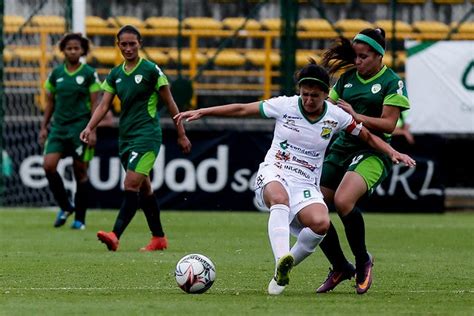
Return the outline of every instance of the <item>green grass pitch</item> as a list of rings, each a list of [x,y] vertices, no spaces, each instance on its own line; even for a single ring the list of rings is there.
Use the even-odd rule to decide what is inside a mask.
[[[0,215],[0,315],[258,315],[401,315],[474,315],[474,213],[434,214],[366,214],[367,245],[375,258],[373,286],[366,295],[356,295],[352,280],[344,282],[331,293],[317,295],[314,290],[326,277],[329,265],[319,249],[305,261],[292,271],[290,284],[281,296],[266,295],[266,287],[272,275],[274,264],[267,236],[267,214],[246,212],[194,212],[166,211],[162,213],[162,219],[169,241],[169,249],[163,252],[141,253],[137,250],[148,242],[149,234],[143,214],[139,211],[122,238],[118,252],[109,252],[94,236],[99,229],[110,230],[116,215],[114,211],[89,211],[86,231],[73,231],[69,228],[70,220],[63,228],[52,228],[55,213],[38,209],[2,209]],[[187,253],[201,253],[211,258],[216,265],[217,275],[216,282],[208,292],[200,295],[185,294],[176,284],[173,273],[177,261]],[[347,254],[350,254],[339,219],[332,215]]]

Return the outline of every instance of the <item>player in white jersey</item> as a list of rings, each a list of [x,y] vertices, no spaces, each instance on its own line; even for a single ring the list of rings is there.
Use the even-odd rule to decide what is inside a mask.
[[[299,95],[291,97],[280,97],[244,104],[237,103],[204,108],[180,113],[174,117],[176,123],[180,124],[182,120],[193,121],[205,116],[235,116],[239,117],[260,115],[265,118],[275,119],[275,129],[272,144],[259,168],[255,186],[256,197],[259,204],[267,206],[270,210],[268,225],[268,233],[275,260],[275,272],[268,287],[268,293],[274,295],[282,293],[289,281],[289,274],[292,268],[301,262],[313,252],[324,237],[329,227],[329,219],[328,210],[319,188],[319,181],[325,151],[333,134],[343,130],[359,137],[375,148],[389,155],[395,164],[401,162],[414,167],[415,161],[408,156],[398,152],[385,142],[371,133],[348,114],[337,106],[325,101],[329,91],[329,77],[326,71],[312,60],[309,64],[300,70],[297,75]],[[290,233],[298,238],[296,242],[290,249]]]

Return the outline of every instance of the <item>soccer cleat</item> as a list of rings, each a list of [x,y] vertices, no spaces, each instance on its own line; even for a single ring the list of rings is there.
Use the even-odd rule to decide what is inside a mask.
[[[329,269],[329,273],[327,278],[319,287],[316,291],[316,293],[324,293],[328,292],[332,290],[340,283],[345,280],[349,280],[353,278],[355,275],[355,270],[354,266],[350,263],[348,263],[346,267],[343,271],[338,271],[331,269]]]
[[[363,270],[357,272],[356,281],[356,288],[357,294],[363,294],[367,292],[371,286],[372,282],[372,269],[374,261],[374,258],[369,253],[369,259],[364,265],[362,269]]]
[[[163,250],[167,248],[168,244],[167,239],[165,236],[161,237],[153,236],[150,241],[150,242],[147,246],[140,248],[140,251],[152,251]]]
[[[284,291],[285,287],[286,286],[282,286],[278,285],[276,280],[274,279],[276,278],[272,278],[268,286],[268,294],[273,295],[278,295],[282,293]]]
[[[76,220],[75,219],[71,226],[71,229],[78,230],[85,230],[86,227],[85,224],[80,221]]]
[[[109,251],[115,251],[117,250],[119,245],[119,241],[114,232],[109,232],[99,231],[97,234],[98,239],[103,243],[105,243]]]
[[[69,212],[66,212],[61,209],[60,209],[57,214],[56,219],[54,223],[54,227],[58,228],[59,227],[63,226],[66,222],[67,218],[73,213]]]
[[[293,267],[294,263],[294,258],[292,254],[289,253],[285,255],[281,257],[280,257],[277,263],[276,273],[275,280],[278,286],[285,286],[290,283],[289,282],[289,276],[290,272]]]

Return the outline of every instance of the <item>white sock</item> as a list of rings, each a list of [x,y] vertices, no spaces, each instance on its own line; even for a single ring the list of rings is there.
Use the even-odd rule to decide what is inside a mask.
[[[268,233],[275,260],[276,263],[280,257],[288,253],[289,251],[290,236],[289,229],[289,207],[283,204],[275,204],[270,209],[270,214],[268,222]]]
[[[300,232],[297,238],[296,242],[293,246],[290,251],[294,258],[295,259],[294,264],[295,266],[301,262],[316,250],[316,248],[323,239],[325,235],[320,235],[312,231],[309,227],[304,227]]]

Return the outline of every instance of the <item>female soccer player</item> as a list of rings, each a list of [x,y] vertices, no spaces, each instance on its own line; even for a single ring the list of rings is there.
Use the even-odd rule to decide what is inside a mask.
[[[325,239],[321,244],[321,248],[333,266],[326,281],[316,290],[319,294],[333,289],[342,281],[356,276],[356,293],[365,294],[372,284],[373,257],[367,252],[365,241],[365,226],[362,214],[356,207],[356,203],[362,196],[371,194],[377,186],[385,179],[392,167],[392,158],[388,155],[374,150],[349,133],[342,131],[331,146],[324,162],[321,181],[321,189],[327,203],[333,203],[344,226],[348,242],[355,258],[356,268],[345,258],[339,243],[337,233],[332,224]],[[385,51],[385,31],[378,29],[366,29],[357,34],[352,41],[342,38],[336,45],[329,49],[323,58],[323,64],[330,68],[330,73],[334,73],[345,66],[352,66],[352,68],[343,73],[331,90],[329,96],[329,100],[354,117],[357,123],[361,123],[371,131],[388,143],[401,112],[409,108],[406,90],[403,81],[390,69],[385,66],[382,61]]]
[[[331,103],[325,101],[329,91],[329,76],[324,69],[312,61],[297,73],[297,81],[300,94],[290,97],[283,96],[262,101],[245,104],[231,104],[204,108],[181,113],[174,117],[178,125],[182,120],[193,121],[205,116],[243,116],[260,115],[265,118],[274,118],[276,122],[272,144],[259,168],[255,185],[255,192],[258,203],[271,209],[268,224],[268,233],[275,260],[275,273],[268,286],[268,294],[279,295],[288,283],[290,270],[313,252],[324,237],[329,227],[330,222],[327,208],[319,188],[319,181],[325,151],[332,136],[341,130],[359,138],[389,156],[395,163],[403,162],[413,167],[415,163],[411,158],[394,150],[390,145],[372,134],[360,124],[356,123],[352,116]],[[290,233],[298,238],[290,250]]]
[[[98,239],[105,244],[109,250],[114,251],[118,249],[120,237],[134,216],[139,207],[144,211],[152,236],[150,243],[140,250],[145,251],[163,250],[167,248],[168,243],[162,228],[158,203],[151,187],[149,173],[159,152],[162,141],[162,134],[157,110],[158,96],[160,96],[171,115],[175,115],[179,112],[170,91],[167,78],[160,68],[152,62],[139,57],[139,50],[141,46],[141,35],[135,27],[130,25],[124,25],[117,34],[117,43],[125,60],[124,63],[112,69],[102,85],[104,96],[86,127],[80,135],[82,141],[88,143],[93,132],[99,122],[104,118],[112,103],[113,98],[116,94],[121,102],[121,111],[119,123],[119,154],[126,173],[124,184],[124,199],[114,226],[111,232],[98,231],[97,235]],[[178,143],[184,153],[190,152],[191,144],[186,135],[182,124],[177,124]]]
[[[70,214],[75,213],[75,220],[70,228],[77,229],[85,229],[85,219],[87,204],[87,197],[89,184],[87,172],[89,162],[93,156],[96,139],[94,132],[88,145],[79,140],[79,134],[87,124],[96,105],[100,88],[98,77],[94,68],[80,62],[80,57],[88,54],[90,42],[79,33],[69,33],[62,38],[59,44],[60,51],[64,54],[65,61],[51,72],[45,83],[45,87],[47,94],[47,102],[39,136],[40,145],[44,147],[44,168],[49,185],[54,197],[60,208],[53,226],[58,227],[64,225]],[[66,156],[73,156],[73,169],[77,187],[74,200],[74,207],[70,202],[62,180],[57,171],[58,160]],[[53,119],[50,132],[48,135],[48,127],[52,117]]]

